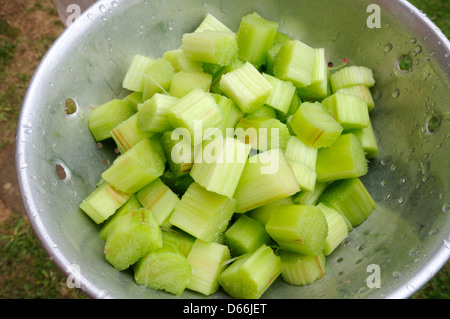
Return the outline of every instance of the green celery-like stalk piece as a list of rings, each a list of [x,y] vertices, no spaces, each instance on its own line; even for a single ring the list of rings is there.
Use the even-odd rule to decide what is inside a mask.
[[[220,85],[220,81],[223,75],[230,72],[235,70],[241,67],[245,64],[245,62],[239,59],[235,59],[231,64],[223,67],[219,66],[217,66],[221,69],[217,69],[213,76],[212,82],[211,86],[210,91],[217,94],[224,95],[224,92],[221,90]]]
[[[315,51],[315,55],[314,64],[311,76],[311,84],[308,86],[303,88],[299,88],[298,93],[300,97],[304,100],[321,100],[325,98],[331,94],[331,90],[329,82],[329,77],[328,64],[325,57],[325,48],[316,48]]]
[[[212,93],[211,95],[215,98],[216,102],[221,109],[222,110],[223,118],[221,129],[224,137],[234,137],[234,129],[239,120],[244,117],[244,113],[242,112],[234,101],[223,95]]]
[[[196,182],[210,191],[232,198],[240,179],[248,158],[250,151],[250,147],[236,139],[230,137],[226,138],[216,138],[202,147],[202,151],[197,153],[190,174]]]
[[[149,71],[154,62],[154,59],[140,54],[137,54],[133,56],[123,81],[123,88],[130,90],[130,91],[143,92],[145,83],[145,76]]]
[[[298,94],[294,94],[294,95],[290,104],[289,109],[287,113],[283,113],[279,111],[276,111],[276,115],[279,120],[283,123],[287,124],[289,129],[290,129],[291,135],[295,135],[295,134],[292,130],[289,125],[288,120],[292,115],[294,115],[302,103],[301,99],[299,98]],[[299,89],[295,90],[298,91],[298,90]]]
[[[224,74],[229,71],[227,70],[230,66],[223,66],[216,64],[204,63],[203,66],[203,72],[204,72],[211,75],[212,77],[210,88],[210,92],[213,93],[217,94],[222,96],[222,92],[219,87],[221,77]]]
[[[373,110],[375,107],[375,103],[372,94],[370,90],[367,86],[363,85],[354,85],[356,86],[352,86],[344,88],[338,89],[337,92],[357,96],[363,99],[367,104],[369,112]]]
[[[103,183],[102,185],[98,187],[93,191],[80,203],[79,208],[84,212],[97,224],[101,224],[110,217],[129,199],[131,195],[117,190],[114,187],[107,183]]]
[[[174,68],[176,73],[181,71],[196,72],[203,72],[203,64],[199,62],[189,59],[181,48],[177,49],[164,52],[163,58],[170,62]]]
[[[254,12],[243,17],[242,17],[238,32],[237,33],[237,41],[239,48],[239,58],[242,60],[247,61],[257,66],[266,64],[268,52],[273,45],[278,32],[279,23],[262,18],[258,13]]]
[[[348,229],[347,224],[343,216],[334,209],[329,207],[322,203],[317,204],[317,206],[323,213],[327,220],[328,228],[328,232],[323,253],[326,256],[330,255],[348,236]]]
[[[279,250],[277,253],[281,260],[282,267],[281,276],[284,281],[292,285],[301,286],[309,285],[323,277],[326,272],[326,257],[322,252],[317,256],[313,256],[295,253],[287,251]]]
[[[364,151],[360,142],[356,136],[352,133],[347,133],[342,135],[329,147],[319,149],[318,153],[316,166],[317,180],[321,182],[329,182],[334,180],[351,178],[356,177],[360,177],[368,173],[368,166]]]
[[[379,148],[376,136],[374,132],[373,127],[371,121],[369,121],[369,126],[366,128],[361,129],[352,131],[352,132],[359,140],[362,146],[365,153],[367,159],[373,159],[377,156],[379,152]]]
[[[165,154],[164,150],[162,146],[161,140],[161,136],[160,134],[156,134],[149,138],[150,143],[154,148],[157,153],[160,157],[164,164],[165,165],[166,165],[168,160]]]
[[[178,72],[173,75],[169,92],[171,96],[179,98],[183,97],[194,90],[200,89],[209,93],[212,82],[212,75],[204,72],[194,71],[183,71]]]
[[[215,241],[226,229],[236,208],[236,201],[227,197],[207,190],[197,183],[193,182],[189,187],[186,192],[182,197],[180,202],[176,207],[169,221],[173,225],[181,229],[199,239],[206,241]]]
[[[306,87],[311,85],[312,75],[315,59],[315,50],[299,40],[292,40],[287,42],[282,46],[277,55],[274,62],[273,71],[274,76],[281,80],[290,81],[297,87]]]
[[[275,38],[273,46],[269,49],[267,58],[266,67],[266,73],[270,75],[273,75],[273,68],[275,59],[279,52],[282,46],[287,42],[292,40],[289,36],[281,32],[277,32],[277,36]]]
[[[262,107],[255,111],[251,113],[246,114],[245,117],[250,118],[256,117],[258,118],[273,119],[277,119],[277,113],[274,108],[268,105],[263,105]]]
[[[214,294],[219,288],[219,277],[221,273],[226,267],[225,262],[231,258],[229,248],[225,245],[215,242],[207,242],[197,239],[196,240],[187,258],[192,270],[192,275],[187,286],[188,289],[195,291],[207,296]]]
[[[342,126],[344,130],[356,130],[366,128],[369,126],[370,120],[367,104],[364,100],[359,97],[342,93],[336,93],[324,99],[321,103],[327,108],[338,123]]]
[[[324,215],[320,209],[313,205],[280,205],[274,209],[270,218],[265,227],[271,238],[277,242],[282,250],[303,254],[317,256],[321,253],[324,247],[328,231],[327,221]]]
[[[181,230],[174,227],[169,228],[161,228],[162,240],[166,242],[176,246],[185,257],[189,257],[188,256],[196,240],[196,238],[189,234]]]
[[[120,153],[123,154],[134,146],[141,141],[145,139],[149,139],[154,136],[154,132],[144,131],[139,127],[138,121],[138,114],[136,113],[129,118],[111,130],[111,134],[112,138],[115,142]]]
[[[179,100],[179,98],[163,94],[157,93],[149,99],[139,105],[138,110],[137,116],[138,120],[138,124],[141,130],[148,132],[161,133],[171,130],[172,128],[168,118],[168,112],[173,105]]]
[[[292,82],[280,80],[266,73],[263,73],[263,76],[268,80],[272,87],[272,93],[268,99],[267,98],[266,104],[281,112],[286,114],[288,112],[293,98],[296,93],[296,89]]]
[[[296,161],[304,165],[315,172],[318,150],[318,148],[310,146],[308,146],[302,142],[299,138],[295,136],[291,136],[288,141],[286,146],[285,153],[286,158],[291,161]]]
[[[314,191],[317,177],[317,173],[306,165],[294,160],[288,160],[289,165],[292,170],[301,190],[307,192]]]
[[[201,23],[194,32],[201,32],[209,30],[214,31],[225,31],[232,32],[232,30],[217,18],[213,15],[211,13],[207,13],[205,17]]]
[[[308,191],[302,191],[292,196],[292,199],[295,204],[302,205],[316,205],[319,198],[322,193],[325,189],[327,187],[328,183],[324,182],[318,182],[316,179],[316,183],[313,191],[306,192]]]
[[[375,80],[373,75],[373,71],[369,68],[364,66],[348,66],[337,71],[330,76],[330,81],[332,92],[335,93],[340,89],[357,85],[363,85],[369,88],[375,86]]]
[[[190,137],[179,134],[177,129],[171,131],[167,131],[162,134],[161,138],[161,142],[166,158],[167,156],[168,163],[170,170],[173,174],[175,179],[188,175],[192,168],[194,161],[194,148],[192,145]]]
[[[341,134],[343,130],[343,128],[333,117],[321,103],[317,102],[303,102],[296,112],[288,121],[289,125],[296,135],[304,144],[318,148],[331,146]]]
[[[244,213],[264,205],[298,193],[300,189],[292,171],[282,150],[278,149],[273,149],[258,154],[249,158],[242,174],[234,195],[237,202],[236,213]]]
[[[247,61],[244,65],[234,70],[223,75],[220,80],[220,88],[226,96],[234,100],[242,111],[245,113],[251,113],[263,106],[272,93],[272,86],[254,66]]]
[[[143,207],[151,211],[155,219],[160,226],[169,228],[171,226],[169,222],[170,217],[180,200],[178,196],[166,185],[162,181],[160,178],[158,178],[140,190],[136,193],[136,197]]]
[[[185,193],[187,189],[194,181],[192,177],[188,174],[177,178],[174,174],[170,168],[167,168],[162,176],[160,177],[163,182],[175,193],[180,197]]]
[[[289,196],[273,202],[264,205],[247,212],[246,215],[253,219],[257,220],[258,221],[265,226],[270,218],[271,215],[275,207],[279,206],[280,205],[291,205],[295,204],[293,200],[293,196]]]
[[[256,116],[249,116],[241,119],[235,127],[235,132],[237,139],[250,145],[254,149],[262,152],[278,148],[285,150],[288,141],[291,136],[287,125],[275,118],[263,118]]]
[[[279,276],[281,272],[281,262],[279,257],[275,255],[272,249],[269,246],[263,245],[252,253],[245,255],[235,261],[227,268],[222,272],[219,278],[219,282],[223,289],[232,297],[238,299],[259,299]]]
[[[189,59],[203,63],[209,63],[224,66],[231,64],[238,56],[238,47],[236,35],[234,32],[205,30],[206,31],[189,33],[184,34],[182,40],[182,48]]]
[[[143,102],[143,93],[141,92],[133,92],[122,98],[122,101],[124,101],[128,103],[132,109],[134,113],[137,113],[138,111],[138,105]]]
[[[176,246],[166,242],[164,242],[162,247],[156,250],[151,251],[138,261],[134,268],[134,277],[137,284],[151,289],[165,291],[180,297],[185,289],[191,277],[192,271],[186,257],[180,252]]]
[[[330,184],[321,195],[318,202],[323,204],[338,211],[346,220],[349,231],[363,223],[371,214],[375,210],[376,206],[375,202],[360,179],[358,178],[351,178],[347,179],[339,180]]]
[[[224,242],[229,248],[232,256],[240,256],[254,251],[264,244],[266,245],[270,245],[271,239],[265,229],[264,225],[258,221],[242,213],[238,218],[224,233]]]
[[[118,99],[114,99],[110,101],[94,108],[92,110],[88,117],[88,126],[92,134],[97,142],[106,140],[112,137],[111,130],[112,130],[135,113],[133,109],[128,102]]]
[[[208,129],[220,129],[222,124],[223,116],[222,111],[211,94],[200,89],[195,89],[179,100],[172,106],[168,112],[168,117],[171,124],[174,128],[182,128],[187,129],[191,136],[191,142],[195,145],[202,141],[204,136]],[[195,132],[197,122],[201,125],[201,130],[197,130],[200,132]],[[199,139],[198,134],[202,134]]]
[[[127,193],[134,193],[136,192],[163,174],[165,169],[165,162],[159,149],[148,138],[138,143],[125,153],[120,155],[102,175],[103,178],[110,184],[120,191]]]
[[[132,194],[128,200],[109,218],[106,221],[102,226],[99,232],[99,236],[105,241],[106,241],[108,236],[111,231],[115,226],[120,217],[132,211],[142,208],[142,206],[135,196],[135,194]]]
[[[154,62],[150,68],[148,73],[145,74],[145,80],[143,94],[143,101],[150,99],[157,93],[166,93],[170,90],[172,78],[175,73],[175,70],[172,64],[168,60],[161,58],[157,58]]]
[[[110,262],[113,267],[120,271],[125,270],[137,262],[150,251],[158,249],[162,246],[162,240],[161,231],[158,224],[149,210],[143,208],[127,212],[117,220],[116,224],[108,235],[105,245],[104,251],[106,259]]]

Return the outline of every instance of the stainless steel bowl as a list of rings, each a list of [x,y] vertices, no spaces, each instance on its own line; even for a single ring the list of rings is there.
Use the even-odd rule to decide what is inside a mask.
[[[256,11],[267,18],[280,22],[280,30],[315,47],[325,47],[328,60],[337,65],[346,57],[350,64],[373,67],[377,83],[373,90],[377,108],[371,113],[381,152],[370,164],[370,173],[362,180],[377,202],[377,209],[364,224],[351,232],[347,240],[329,257],[326,276],[310,286],[298,287],[287,285],[280,279],[264,294],[263,298],[408,298],[436,274],[450,257],[449,135],[450,42],[429,19],[406,1],[382,0],[264,0],[169,0],[165,1],[105,0],[94,5],[63,33],[45,56],[30,84],[21,112],[17,138],[17,166],[22,194],[32,224],[43,245],[58,266],[67,274],[69,286],[78,286],[93,298],[172,298],[172,295],[136,286],[130,272],[116,272],[103,257],[104,244],[98,235],[98,228],[77,206],[93,190],[98,178],[115,155],[111,146],[97,147],[88,129],[87,118],[91,107],[126,94],[120,85],[132,55],[139,53],[159,58],[163,51],[180,47],[182,34],[194,30],[208,11],[236,30],[243,15]],[[371,3],[379,6],[381,15],[380,28],[370,28],[366,21],[371,21]],[[398,60],[408,54],[412,60],[412,69],[404,72],[398,68]],[[65,107],[66,99],[73,99],[77,106],[75,114],[66,114]],[[380,275],[379,288],[367,284],[374,275]],[[197,294],[186,291],[182,298],[202,298]],[[224,293],[218,292],[214,297],[227,297]]]

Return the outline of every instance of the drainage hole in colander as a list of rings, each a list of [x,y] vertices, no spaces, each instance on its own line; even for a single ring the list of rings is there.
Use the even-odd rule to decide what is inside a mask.
[[[55,167],[56,172],[59,179],[63,181],[67,178],[67,175],[63,166],[59,164],[58,163]]]
[[[413,62],[411,57],[408,55],[402,55],[398,60],[397,62],[398,66],[399,69],[404,72],[409,72],[412,70],[412,66]]]
[[[57,176],[61,181],[65,181],[69,180],[71,176],[70,171],[62,162],[56,162],[55,165],[55,171]]]
[[[77,106],[75,101],[71,98],[67,98],[65,102],[65,111],[66,115],[70,116],[71,115],[75,114],[77,110]]]

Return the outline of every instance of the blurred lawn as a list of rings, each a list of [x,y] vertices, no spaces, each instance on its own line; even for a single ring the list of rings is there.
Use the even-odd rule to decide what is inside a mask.
[[[447,38],[450,38],[450,0],[409,0],[410,3],[420,10],[422,10],[441,30],[445,34]]]
[[[14,212],[0,224],[0,298],[7,299],[57,299],[66,298],[73,299],[88,298],[81,290],[67,288],[65,277],[48,256],[37,239],[27,219]],[[14,140],[13,133],[20,109],[20,104],[34,69],[26,71],[16,72],[13,62],[20,50],[21,44],[30,42],[38,57],[42,57],[55,38],[47,35],[36,39],[31,39],[26,35],[20,34],[17,28],[10,26],[0,10],[0,83],[4,83],[11,75],[16,77],[14,84],[9,83],[0,90],[0,148]],[[450,0],[410,0],[410,2],[425,13],[444,33],[448,38],[450,33]],[[449,299],[450,295],[449,277],[450,271],[450,262],[427,284],[411,298],[414,299]],[[57,14],[51,0],[34,1],[30,0],[17,0],[17,3],[25,3],[24,19],[40,12],[48,15],[57,20]],[[62,25],[56,21],[54,27],[62,31]]]

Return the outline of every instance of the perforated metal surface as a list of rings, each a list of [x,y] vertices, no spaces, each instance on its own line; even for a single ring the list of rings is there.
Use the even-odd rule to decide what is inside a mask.
[[[263,297],[268,298],[407,298],[429,280],[450,257],[449,176],[449,86],[450,43],[425,16],[405,1],[291,0],[226,0],[136,1],[102,1],[92,7],[61,36],[46,55],[32,80],[23,105],[17,135],[17,167],[23,198],[34,229],[54,261],[69,275],[74,276],[89,295],[96,298],[170,298],[174,296],[136,286],[130,272],[116,272],[103,257],[104,242],[98,237],[98,228],[77,206],[93,190],[100,175],[114,158],[113,146],[98,147],[88,129],[87,118],[91,107],[126,94],[121,85],[132,55],[139,53],[158,58],[164,51],[180,47],[182,34],[194,30],[208,11],[237,31],[242,15],[255,11],[267,18],[280,22],[280,30],[313,46],[325,48],[327,59],[337,65],[346,57],[350,64],[372,67],[378,84],[372,90],[377,107],[371,114],[380,149],[378,157],[369,163],[369,174],[362,179],[377,203],[377,209],[364,224],[351,232],[348,238],[327,260],[327,274],[311,286],[297,287],[287,285],[279,278]],[[381,9],[381,28],[370,29],[366,24],[369,4],[378,4]],[[369,288],[365,281],[371,274],[370,265],[379,265],[381,277],[381,288]],[[408,54],[412,59],[412,68],[408,73],[398,69],[398,58]],[[77,108],[74,114],[66,115],[65,108],[67,98],[74,99]],[[58,178],[56,166],[65,170],[65,179]],[[186,291],[182,297],[203,298],[198,294]],[[212,297],[228,297],[220,292]]]

